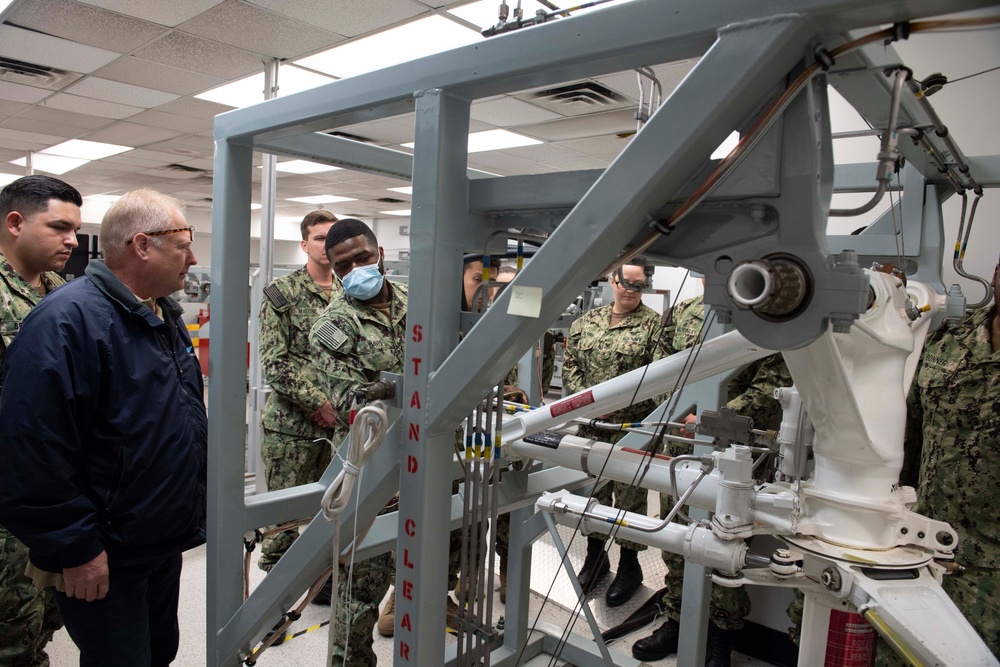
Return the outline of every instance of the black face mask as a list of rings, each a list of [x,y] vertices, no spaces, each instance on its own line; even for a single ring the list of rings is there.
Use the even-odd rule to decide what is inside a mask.
[[[617,281],[620,287],[628,291],[637,292],[637,293],[642,291],[645,285],[645,280],[634,283],[628,282],[624,277],[623,272],[623,268],[619,267],[615,275]]]

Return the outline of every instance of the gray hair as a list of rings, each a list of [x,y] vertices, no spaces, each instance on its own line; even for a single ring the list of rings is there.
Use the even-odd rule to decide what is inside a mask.
[[[171,214],[175,210],[183,213],[184,205],[179,200],[150,189],[137,189],[129,192],[113,203],[104,216],[101,226],[100,237],[106,262],[110,265],[118,263],[124,258],[127,245],[137,233],[169,229],[172,223]],[[160,237],[149,237],[153,244],[161,247],[164,242]]]

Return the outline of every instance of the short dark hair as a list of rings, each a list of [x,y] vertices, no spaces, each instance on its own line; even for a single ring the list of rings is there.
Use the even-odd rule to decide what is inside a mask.
[[[303,241],[307,240],[309,233],[309,229],[313,226],[321,223],[330,222],[337,222],[338,218],[331,212],[323,210],[317,210],[309,213],[304,217],[300,224],[301,237]]]
[[[325,251],[328,256],[331,248],[346,240],[359,236],[365,236],[376,248],[378,245],[378,240],[371,228],[363,222],[357,219],[351,218],[340,219],[335,225],[333,225],[330,229],[327,235],[325,245]]]
[[[54,199],[82,206],[82,198],[79,192],[74,188],[60,179],[42,175],[32,175],[20,178],[10,183],[0,191],[0,219],[4,219],[9,213],[16,211],[26,218],[30,217],[40,211],[47,210],[48,202]]]

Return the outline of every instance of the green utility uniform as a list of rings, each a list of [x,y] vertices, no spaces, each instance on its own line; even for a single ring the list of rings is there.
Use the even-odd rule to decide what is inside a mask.
[[[314,442],[320,438],[334,439],[334,430],[320,426],[310,416],[323,405],[327,398],[321,389],[311,363],[312,353],[309,343],[309,335],[313,324],[334,297],[343,290],[338,280],[334,280],[329,297],[303,267],[270,283],[265,289],[260,315],[260,347],[261,363],[271,391],[262,414],[263,437],[261,444],[261,453],[268,490],[272,491],[318,481],[331,459],[330,445],[324,441]],[[270,570],[295,539],[298,531],[290,530],[265,538],[258,565],[261,569]]]
[[[24,574],[28,561],[28,549],[0,525],[0,665],[35,667],[48,667],[49,661],[44,649],[54,633],[62,624],[58,609],[48,590],[39,590]],[[43,296],[24,281],[0,253],[0,388],[3,380],[3,362],[7,346],[11,343],[25,317]],[[64,283],[63,279],[53,272],[46,272],[40,276],[46,294]]]
[[[781,418],[781,406],[773,396],[775,388],[791,386],[792,380],[781,356],[774,355],[753,363],[738,373],[729,383],[727,407],[741,415],[753,418],[755,428],[778,428]],[[704,299],[699,296],[676,305],[666,325],[666,340],[672,354],[694,346],[700,338],[704,321]],[[710,604],[710,618],[722,630],[736,630],[743,626],[745,617],[751,610],[749,597],[743,587],[729,588],[712,585]],[[665,581],[667,590],[663,599],[670,619],[679,622],[683,584],[684,560],[680,555],[662,551],[662,558],[668,569]],[[665,453],[670,456],[690,454],[693,449],[685,444],[666,442]],[[672,499],[666,494],[660,494],[661,513],[664,517],[672,506]]]
[[[915,470],[918,479],[900,479],[903,484],[917,483],[916,511],[931,518],[948,522],[957,532],[960,540],[955,556],[964,571],[944,577],[942,586],[995,655],[1000,655],[1000,520],[996,511],[1000,493],[1000,351],[992,348],[991,329],[994,306],[970,312],[960,323],[936,331],[926,343],[908,399],[905,470]]]
[[[641,303],[625,319],[615,325],[611,324],[612,305],[590,310],[572,324],[567,340],[563,368],[563,383],[569,393],[575,393],[641,367],[668,355],[660,317],[654,310]],[[595,497],[603,504],[610,504],[613,490],[615,509],[644,514],[647,510],[647,490],[627,483],[615,482],[596,493]],[[656,400],[645,400],[614,412],[601,420],[614,423],[639,422],[660,404]],[[625,433],[583,426],[578,429],[578,436],[614,443],[624,437]],[[646,549],[646,545],[616,538],[616,542],[623,548],[638,551]]]
[[[407,286],[388,282],[390,293],[388,316],[378,309],[345,294],[338,296],[314,323],[310,336],[314,366],[321,391],[330,398],[337,415],[335,442],[342,442],[349,430],[349,417],[354,390],[361,385],[376,381],[382,371],[401,373],[403,369],[407,300]],[[346,567],[340,569],[337,615],[337,628],[352,627],[346,644],[351,654],[345,655],[345,636],[339,633],[335,639],[333,666],[348,665],[352,667],[370,667],[376,665],[377,659],[372,648],[372,633],[378,617],[378,606],[389,587],[394,574],[391,554],[385,554],[354,564],[353,581],[349,582]],[[351,596],[347,597],[349,583]]]

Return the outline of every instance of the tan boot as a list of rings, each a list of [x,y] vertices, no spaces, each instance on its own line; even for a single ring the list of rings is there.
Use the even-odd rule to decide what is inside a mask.
[[[392,637],[394,634],[395,598],[394,588],[390,593],[389,598],[379,615],[376,627],[379,634],[384,637]]]

